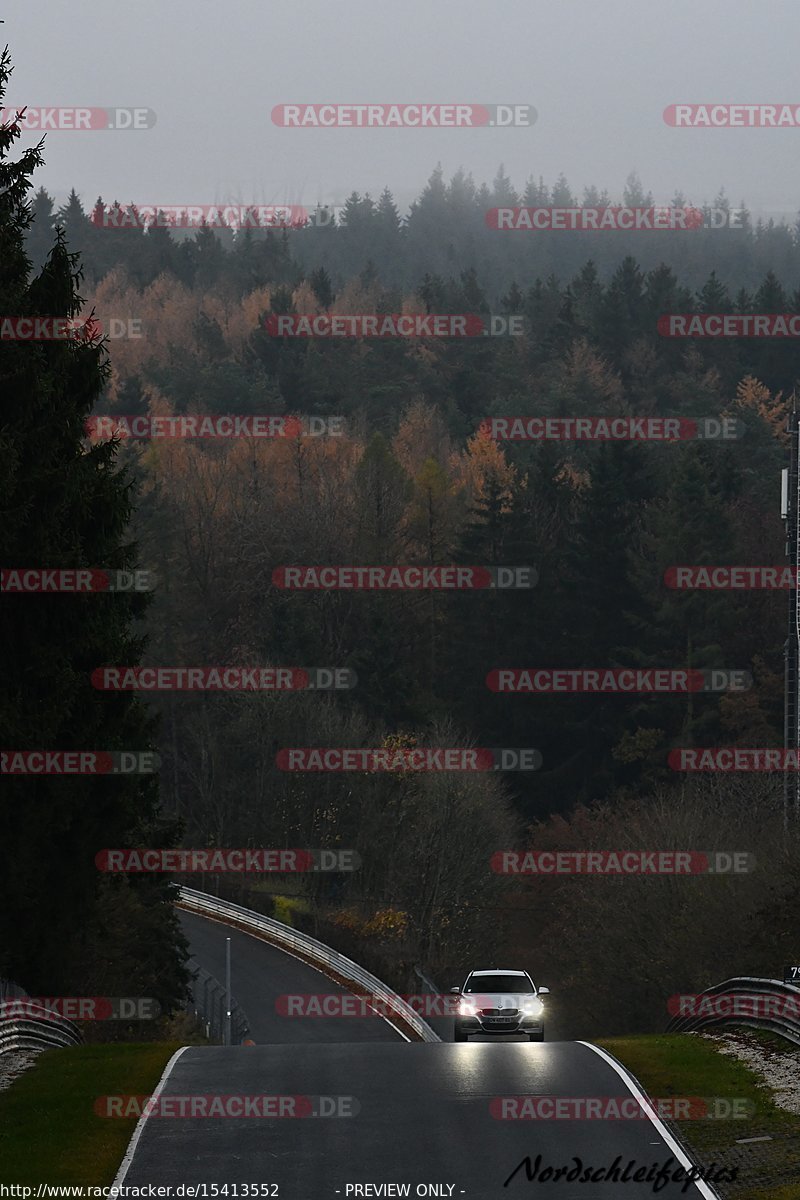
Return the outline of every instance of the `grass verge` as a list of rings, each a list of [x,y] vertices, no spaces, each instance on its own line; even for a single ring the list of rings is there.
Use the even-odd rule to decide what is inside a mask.
[[[181,1043],[87,1045],[46,1051],[39,1055],[34,1065],[0,1094],[0,1183],[30,1185],[45,1183],[99,1186],[111,1185],[136,1124],[137,1117],[113,1119],[99,1116],[94,1111],[95,1100],[104,1095],[152,1095],[166,1064]]]
[[[753,1071],[736,1059],[719,1052],[714,1042],[698,1035],[677,1034],[605,1039],[596,1041],[630,1070],[652,1099],[695,1098],[720,1099],[716,1112],[741,1112],[743,1106],[734,1106],[734,1101],[748,1100],[748,1115],[724,1119],[665,1120],[699,1163],[738,1169],[736,1182],[716,1185],[722,1196],[737,1200],[797,1200],[800,1195],[800,1117],[775,1105],[771,1091]],[[791,1045],[769,1035],[752,1039],[763,1048],[780,1049],[781,1054],[791,1053]],[[765,1138],[770,1140],[747,1143],[749,1138]]]

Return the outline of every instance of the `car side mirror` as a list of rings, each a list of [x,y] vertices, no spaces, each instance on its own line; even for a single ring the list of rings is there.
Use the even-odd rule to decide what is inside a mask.
[[[538,988],[538,995],[549,995],[550,993],[549,988],[543,986]]]
[[[451,994],[460,994],[461,989],[458,987],[453,987],[449,990]]]

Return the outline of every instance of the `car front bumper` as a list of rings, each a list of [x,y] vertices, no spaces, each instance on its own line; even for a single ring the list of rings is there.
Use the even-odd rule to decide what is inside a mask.
[[[455,1018],[455,1029],[467,1034],[493,1034],[497,1035],[519,1033],[540,1033],[543,1029],[543,1021],[541,1017],[523,1015],[519,1017],[508,1018],[479,1016],[460,1016]]]

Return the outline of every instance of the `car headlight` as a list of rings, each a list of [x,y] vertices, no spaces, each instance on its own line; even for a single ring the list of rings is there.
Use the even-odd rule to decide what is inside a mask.
[[[544,1004],[540,999],[536,998],[523,1002],[523,1012],[527,1015],[540,1016],[544,1010]]]
[[[475,1016],[477,1011],[475,1004],[469,1000],[462,999],[459,1004],[459,1015],[464,1016]]]

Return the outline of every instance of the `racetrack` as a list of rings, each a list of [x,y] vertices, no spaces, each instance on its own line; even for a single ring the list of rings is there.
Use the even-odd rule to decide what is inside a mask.
[[[151,1115],[140,1122],[116,1183],[127,1185],[207,1185],[194,1196],[277,1196],[282,1200],[422,1195],[480,1200],[510,1195],[553,1196],[560,1200],[636,1200],[640,1197],[716,1196],[706,1185],[669,1181],[656,1192],[651,1178],[660,1165],[687,1163],[664,1126],[645,1117],[618,1119],[502,1119],[504,1097],[613,1098],[630,1101],[636,1090],[607,1056],[586,1043],[565,1041],[536,1044],[520,1038],[474,1040],[465,1044],[408,1042],[382,1018],[288,1018],[277,1015],[275,1001],[280,994],[344,992],[314,968],[249,935],[198,916],[180,914],[195,957],[219,978],[224,977],[225,937],[232,936],[232,990],[251,1020],[253,1047],[191,1047],[178,1053],[162,1079],[159,1104],[172,1106],[173,1115]],[[241,1116],[245,1098],[276,1097],[267,1115]],[[565,1176],[612,1169],[616,1160],[617,1178],[582,1182]],[[200,1112],[222,1103],[231,1115],[184,1115],[188,1103],[200,1104]],[[632,1174],[650,1169],[651,1179],[634,1182]],[[526,1156],[538,1179],[527,1179]]]
[[[609,1167],[619,1154],[622,1168],[633,1158],[637,1167],[666,1162],[672,1152],[650,1120],[500,1120],[489,1111],[492,1098],[523,1095],[630,1096],[615,1069],[583,1043],[351,1043],[189,1048],[174,1063],[162,1096],[253,1095],[353,1097],[356,1116],[210,1117],[190,1118],[151,1116],[146,1121],[124,1184],[277,1184],[281,1200],[324,1200],[356,1195],[347,1184],[409,1184],[409,1192],[367,1192],[360,1195],[415,1195],[416,1185],[438,1184],[446,1190],[428,1194],[483,1200],[510,1195],[552,1195],[560,1200],[620,1200],[654,1195],[652,1183],[527,1182],[523,1168],[505,1188],[504,1183],[526,1156],[542,1155],[541,1167],[573,1167],[576,1155],[587,1168]],[[713,1195],[672,1182],[657,1193],[663,1197]]]

